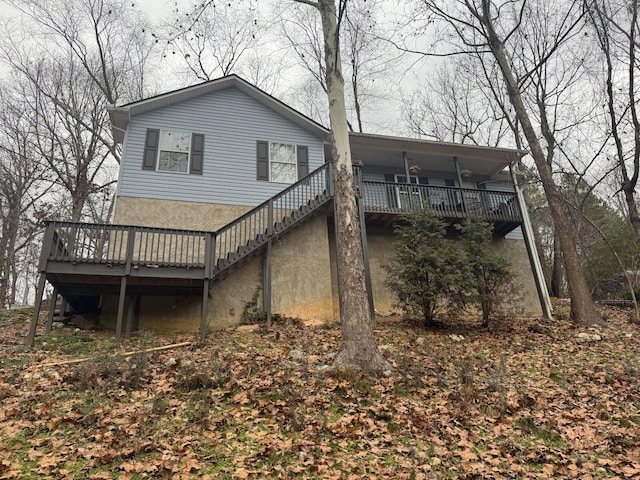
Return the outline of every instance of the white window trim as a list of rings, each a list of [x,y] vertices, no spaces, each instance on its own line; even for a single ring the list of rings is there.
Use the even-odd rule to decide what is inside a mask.
[[[420,183],[420,177],[416,175],[409,175],[410,183],[411,184],[407,185],[406,180],[406,174],[399,174],[395,173],[394,176],[394,182],[399,185],[395,187],[396,200],[398,205],[403,205],[403,199],[406,199],[410,191],[414,196],[418,196],[422,193],[417,189],[410,188],[411,186],[420,185],[425,185]],[[404,182],[398,182],[401,178],[405,180]]]
[[[175,174],[184,175],[189,175],[191,166],[191,148],[193,132],[185,130],[173,129],[160,129],[158,140],[158,151],[156,161],[156,172],[163,173]],[[161,146],[162,136],[164,132],[176,132],[189,133],[189,151],[187,152],[176,150],[162,150]],[[182,153],[187,153],[187,167],[186,172],[175,171],[165,170],[160,169],[160,156],[163,151]]]
[[[285,184],[290,185],[295,183],[299,180],[298,175],[298,155],[297,151],[298,147],[297,144],[284,142],[276,142],[268,141],[269,171],[269,182]],[[274,181],[272,177],[272,168],[271,147],[273,144],[286,145],[290,145],[294,147],[294,162],[292,163],[295,167],[295,180],[291,182]],[[283,162],[274,162],[277,163],[285,163]]]
[[[394,176],[395,183],[399,183],[406,184],[406,175],[404,174],[399,174],[395,173]],[[421,185],[423,184],[419,183],[419,178],[417,175],[413,175],[409,175],[410,180],[416,180],[414,181],[416,182],[410,181],[410,184],[417,185]],[[402,178],[401,177],[405,179],[405,182],[399,182],[398,178]]]

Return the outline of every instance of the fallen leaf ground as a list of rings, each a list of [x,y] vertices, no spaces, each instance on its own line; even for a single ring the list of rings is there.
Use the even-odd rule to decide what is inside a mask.
[[[205,344],[124,356],[115,354],[192,340],[194,336],[139,333],[121,347],[114,346],[109,332],[86,332],[63,327],[47,335],[40,331],[34,350],[27,352],[23,346],[28,326],[28,312],[3,312],[0,318],[0,478],[333,478],[337,479],[384,478],[640,478],[640,328],[627,322],[626,311],[607,309],[607,325],[598,331],[575,327],[567,321],[504,320],[488,331],[472,320],[447,322],[441,329],[425,331],[418,322],[397,317],[377,319],[376,334],[386,359],[396,368],[392,376],[374,379],[343,372],[320,372],[340,343],[338,325],[306,326],[295,320],[276,322],[272,330],[240,328],[210,334]],[[601,341],[583,341],[576,336],[582,332],[601,336]],[[88,362],[51,366],[45,364],[88,357]]]

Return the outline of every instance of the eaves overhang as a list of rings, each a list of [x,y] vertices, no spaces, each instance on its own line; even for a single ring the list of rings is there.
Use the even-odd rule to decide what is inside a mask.
[[[478,175],[492,177],[509,165],[521,158],[526,152],[515,149],[462,144],[401,137],[352,132],[349,134],[352,156],[366,165],[384,167],[395,167],[402,166],[405,157],[412,164],[425,170],[450,171],[454,168],[453,158],[457,159],[461,169],[467,169]]]

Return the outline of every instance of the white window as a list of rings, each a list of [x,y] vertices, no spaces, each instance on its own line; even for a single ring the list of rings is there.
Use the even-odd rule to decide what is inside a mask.
[[[189,173],[189,166],[191,139],[191,132],[172,130],[162,130],[160,133],[159,150],[157,168],[158,171],[174,172],[179,173]]]
[[[273,143],[269,143],[270,178],[270,182],[293,183],[297,181],[297,156],[296,145],[291,144]]]
[[[395,182],[404,185],[396,187],[396,203],[404,208],[414,205],[420,205],[422,196],[427,192],[425,191],[421,191],[419,187],[411,186],[406,185],[406,175],[399,174],[395,174]],[[411,174],[409,177],[410,184],[416,185],[421,183],[420,180],[424,181],[424,177],[419,177]]]

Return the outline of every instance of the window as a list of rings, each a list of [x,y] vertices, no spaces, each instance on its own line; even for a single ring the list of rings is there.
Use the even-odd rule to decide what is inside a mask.
[[[147,129],[145,141],[142,169],[155,171],[202,175],[203,171],[204,151],[204,135],[185,131],[169,130]]]
[[[281,183],[294,183],[301,178],[307,175],[309,170],[308,147],[292,144],[262,141],[257,141],[257,179],[267,181]]]
[[[159,154],[157,166],[158,171],[176,172],[185,174],[189,172],[189,162],[191,139],[191,133],[182,131],[172,130],[162,130],[160,133],[159,150]]]
[[[269,143],[270,170],[270,182],[293,183],[297,181],[297,164],[296,145],[277,143]]]
[[[413,186],[421,184],[425,185],[429,183],[427,177],[419,177],[415,175],[409,175],[409,183],[413,185],[406,185],[407,181],[406,175],[400,174],[395,174],[394,178],[395,183],[402,184],[396,188],[396,205],[400,205],[404,209],[409,208],[412,206],[418,206],[422,204],[422,197],[426,195],[426,190]]]

